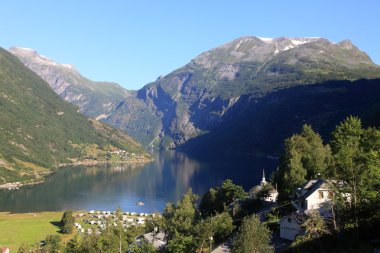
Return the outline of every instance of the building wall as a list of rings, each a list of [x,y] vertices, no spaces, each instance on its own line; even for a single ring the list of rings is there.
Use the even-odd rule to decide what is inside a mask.
[[[311,194],[307,199],[305,207],[306,210],[319,209],[321,208],[329,202],[331,201],[330,191],[326,189],[320,188]]]
[[[300,227],[296,221],[293,216],[284,216],[280,221],[280,238],[281,238],[293,241],[300,231]]]

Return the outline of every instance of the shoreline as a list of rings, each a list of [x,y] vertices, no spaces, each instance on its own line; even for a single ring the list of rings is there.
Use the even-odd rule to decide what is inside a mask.
[[[43,179],[39,181],[27,182],[10,182],[0,185],[0,190],[16,190],[20,188],[20,187],[32,185],[40,184],[44,182],[45,182],[44,177]],[[51,174],[53,172],[51,172],[47,174]]]
[[[56,167],[53,167],[50,171],[43,174],[38,180],[29,182],[9,182],[2,184],[0,184],[0,190],[17,190],[22,187],[27,186],[35,185],[44,183],[45,181],[45,177],[55,172],[55,169],[59,169],[66,168],[72,166],[94,166],[104,164],[143,164],[148,163],[154,161],[154,159],[147,159],[149,160],[145,160],[121,161],[123,160],[117,161],[81,161],[70,163],[65,164],[61,164]]]
[[[107,161],[87,160],[70,163],[59,164],[56,168],[64,168],[70,166],[78,166],[82,165],[89,166],[93,166],[101,164],[141,164],[148,163],[154,161],[154,159],[152,158],[150,159],[131,160],[122,161],[124,160],[112,161]]]

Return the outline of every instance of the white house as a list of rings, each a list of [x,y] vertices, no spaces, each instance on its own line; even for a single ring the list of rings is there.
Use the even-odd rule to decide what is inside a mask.
[[[249,197],[253,199],[254,198],[255,198],[258,193],[264,188],[264,186],[268,185],[268,183],[266,180],[265,176],[265,172],[263,169],[263,175],[262,180],[259,185],[255,186],[249,190]],[[268,191],[269,195],[265,197],[264,198],[263,200],[267,202],[275,202],[277,201],[278,193],[276,189],[272,189]]]
[[[328,182],[322,179],[315,179],[309,181],[300,187],[295,190],[296,201],[292,202],[294,206],[299,212],[307,214],[311,210],[318,210],[322,216],[331,216],[331,206],[334,193],[331,189],[331,187]]]
[[[294,240],[296,236],[302,233],[301,225],[308,214],[313,210],[318,210],[321,215],[325,217],[331,217],[332,212],[331,208],[332,200],[334,193],[331,188],[330,184],[326,181],[322,179],[314,179],[307,182],[295,190],[295,200],[291,202],[296,209],[298,211],[290,215],[284,216],[280,221],[280,237],[284,239]]]

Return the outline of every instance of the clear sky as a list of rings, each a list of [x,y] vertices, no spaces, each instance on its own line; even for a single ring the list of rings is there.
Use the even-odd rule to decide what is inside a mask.
[[[59,1],[45,0],[2,0],[0,10],[0,46],[7,49],[12,46],[18,46],[32,48],[44,55],[60,63],[71,63],[85,76],[94,81],[114,81],[129,89],[137,89],[154,80],[160,75],[164,75],[184,65],[202,52],[242,36],[251,35],[266,37],[294,36],[323,37],[335,42],[348,38],[361,49],[369,54],[376,63],[380,65],[380,0],[317,0],[313,1],[303,0],[270,1],[242,0],[172,0],[149,1],[145,0],[63,0]]]

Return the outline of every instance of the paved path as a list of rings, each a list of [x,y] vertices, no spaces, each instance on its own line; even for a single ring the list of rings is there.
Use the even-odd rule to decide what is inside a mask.
[[[231,251],[231,249],[226,245],[228,244],[224,243],[220,245],[215,249],[210,253],[230,253]]]

